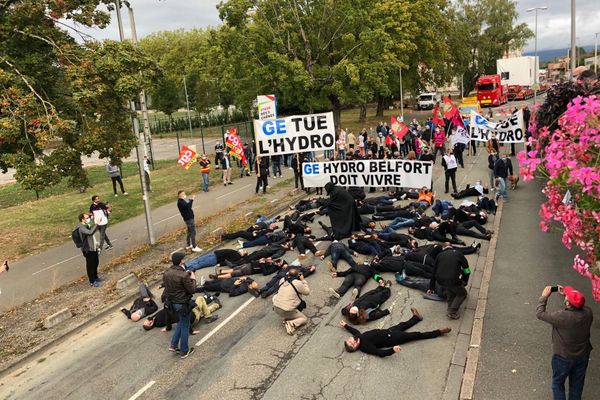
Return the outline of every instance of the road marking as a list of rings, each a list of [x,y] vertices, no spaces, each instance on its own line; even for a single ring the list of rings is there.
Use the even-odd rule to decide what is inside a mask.
[[[53,268],[59,265],[79,257],[79,255],[76,255],[61,261],[45,268],[33,273],[32,272],[32,276]]]
[[[198,347],[210,338],[215,334],[222,328],[231,320],[244,309],[253,301],[257,298],[256,297],[252,297],[243,304],[235,311],[215,328],[211,331],[199,341],[196,343],[195,347]]]
[[[216,200],[218,200],[220,199],[228,196],[244,189],[252,186],[252,184],[249,184],[245,186],[233,191],[223,195],[216,197]]]
[[[158,225],[158,224],[174,218],[178,216],[180,214],[176,214],[176,215],[171,216],[163,219],[159,221],[154,223],[153,225]]]
[[[150,381],[150,382],[133,395],[127,400],[134,400],[140,397],[142,394],[156,383],[155,381]]]

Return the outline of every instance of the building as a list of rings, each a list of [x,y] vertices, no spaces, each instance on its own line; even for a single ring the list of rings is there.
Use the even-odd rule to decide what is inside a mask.
[[[594,65],[600,65],[598,61],[600,60],[600,56],[597,56],[595,61],[594,57],[585,58],[584,61],[584,65],[588,67],[592,67]]]

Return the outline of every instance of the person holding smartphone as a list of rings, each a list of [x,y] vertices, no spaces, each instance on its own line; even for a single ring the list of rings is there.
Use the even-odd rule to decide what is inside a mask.
[[[553,400],[559,400],[566,399],[565,392],[565,381],[569,378],[569,400],[577,400],[582,398],[583,387],[590,354],[592,347],[590,341],[590,333],[593,317],[592,310],[585,305],[585,298],[583,294],[570,286],[546,286],[543,291],[539,300],[536,311],[537,318],[552,325],[552,344],[553,348],[552,367],[553,372],[552,383]],[[564,296],[563,309],[550,312],[546,311],[548,299],[555,291]]]

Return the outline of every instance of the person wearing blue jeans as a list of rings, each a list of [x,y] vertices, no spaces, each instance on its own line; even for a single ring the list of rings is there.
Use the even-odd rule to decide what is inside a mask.
[[[204,268],[212,267],[218,264],[222,265],[227,261],[235,264],[241,260],[242,256],[247,255],[247,253],[243,251],[239,251],[231,249],[222,249],[220,250],[215,250],[214,252],[208,253],[193,259],[185,263],[186,270],[193,271]]]
[[[390,228],[393,232],[394,231],[401,228],[410,227],[415,225],[415,219],[409,218],[400,217],[396,217],[387,227],[386,233],[387,231],[388,233]]]
[[[356,268],[358,267],[356,262],[353,258],[353,255],[359,255],[355,252],[351,252],[349,248],[344,244],[335,240],[334,240],[331,245],[327,248],[326,252],[320,257],[323,261],[327,256],[331,255],[331,264],[328,264],[328,267],[332,273],[337,270],[337,266],[340,259],[346,260],[351,267]]]
[[[196,280],[193,272],[186,271],[183,261],[186,255],[184,252],[176,252],[171,255],[173,265],[164,272],[163,279],[163,284],[164,288],[163,297],[165,303],[165,307],[169,307],[178,314],[179,320],[167,350],[180,354],[180,358],[184,359],[194,352],[194,348],[189,348],[188,341],[190,322],[189,314],[192,308],[190,304],[193,295],[196,289]]]
[[[553,372],[552,381],[553,400],[566,400],[565,389],[565,381],[569,378],[569,400],[581,400],[586,372],[592,347],[590,341],[590,334],[593,318],[592,310],[585,305],[585,298],[582,293],[570,286],[545,286],[536,309],[537,318],[552,325],[552,341],[553,355],[551,364]],[[546,311],[547,302],[553,291],[564,295],[563,303],[564,308],[560,310],[551,312]]]
[[[513,169],[511,161],[505,152],[501,157],[501,158],[496,161],[494,165],[494,175],[498,182],[498,192],[496,195],[496,200],[498,200],[501,196],[505,202],[508,201],[508,194],[506,188],[506,181],[508,176],[513,174]]]
[[[449,211],[453,206],[452,202],[445,200],[438,200],[440,199],[436,200],[432,208],[433,213],[434,212],[435,216],[440,216],[444,219],[447,219]]]

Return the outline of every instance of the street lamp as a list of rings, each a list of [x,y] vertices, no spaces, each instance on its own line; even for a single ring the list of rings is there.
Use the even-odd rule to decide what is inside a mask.
[[[534,105],[537,104],[538,77],[538,70],[539,64],[537,48],[537,42],[538,36],[537,32],[538,22],[538,10],[547,10],[547,6],[542,6],[538,7],[535,7],[527,9],[527,12],[535,11],[535,42],[534,47],[535,45],[534,78]]]
[[[576,0],[571,0],[571,58],[570,62],[571,66],[571,78],[573,78],[573,74],[576,67],[576,55],[577,57],[576,48]]]
[[[597,73],[598,57],[598,52],[597,54],[598,48],[598,37],[600,33],[595,33],[595,38],[594,57],[594,72]]]

